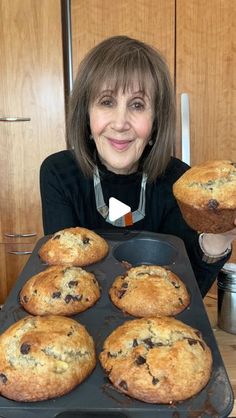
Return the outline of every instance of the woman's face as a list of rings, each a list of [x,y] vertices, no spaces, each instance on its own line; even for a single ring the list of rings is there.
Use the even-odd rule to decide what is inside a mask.
[[[126,174],[134,172],[137,170],[139,160],[151,136],[153,121],[153,106],[151,97],[151,93],[145,94],[134,86],[134,88],[125,92],[120,89],[116,94],[114,91],[104,88],[99,94],[89,108],[90,124],[91,133],[95,142],[100,159],[107,169],[118,174]]]

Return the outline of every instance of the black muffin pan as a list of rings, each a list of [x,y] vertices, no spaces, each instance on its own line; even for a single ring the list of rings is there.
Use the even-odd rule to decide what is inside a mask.
[[[164,266],[174,272],[184,281],[191,295],[191,304],[175,318],[201,331],[204,339],[211,349],[213,356],[213,370],[209,383],[200,393],[185,401],[169,405],[151,404],[136,400],[118,392],[110,383],[103,371],[98,360],[96,368],[87,379],[68,394],[51,400],[30,403],[12,401],[0,396],[0,418],[101,418],[184,418],[227,417],[233,408],[233,392],[207,316],[201,296],[183,243],[179,238],[169,235],[165,235],[146,232],[108,232],[96,231],[108,241],[110,248],[108,256],[101,261],[85,268],[95,274],[101,287],[101,298],[94,306],[82,313],[72,317],[85,326],[94,339],[98,355],[101,351],[104,340],[116,327],[132,317],[123,313],[111,303],[108,293],[109,288],[117,275],[125,273],[127,265],[154,264]],[[20,307],[18,299],[19,291],[28,278],[46,268],[38,256],[38,251],[41,246],[49,237],[44,237],[39,241],[0,313],[0,328],[2,332],[12,324],[28,314]]]

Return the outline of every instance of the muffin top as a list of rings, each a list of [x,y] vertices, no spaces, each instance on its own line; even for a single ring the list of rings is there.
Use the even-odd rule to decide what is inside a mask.
[[[173,187],[173,192],[176,199],[189,205],[201,208],[213,209],[230,208],[236,209],[236,163],[229,160],[213,160],[211,161],[207,161],[193,167],[186,171],[176,182]]]
[[[103,350],[100,354],[100,361],[108,376],[115,387],[128,395],[146,402],[155,403],[169,403],[184,400],[198,393],[207,383],[211,375],[212,363],[211,351],[202,338],[199,331],[173,318],[167,317],[154,317],[131,320],[126,322],[113,331],[104,342]]]
[[[50,265],[64,265],[85,266],[99,261],[107,255],[109,248],[107,242],[99,235],[88,229],[80,227],[76,227],[74,228],[68,228],[57,232],[43,244],[39,251],[39,255],[43,261]]]
[[[73,315],[81,312],[91,307],[99,299],[100,295],[99,286],[94,274],[86,271],[80,267],[70,266],[50,266],[43,271],[31,277],[23,286],[20,293],[20,302],[26,311],[34,315],[45,315],[49,314],[62,315]]]
[[[72,389],[90,374],[95,366],[95,351],[93,339],[88,333],[84,326],[72,319],[60,316],[48,315],[50,316],[28,316],[20,320],[8,328],[0,337],[0,393],[4,396],[11,399],[19,401],[34,401],[47,399],[63,395]]]
[[[184,310],[190,303],[190,298],[186,287],[182,280],[175,274],[169,270],[163,267],[155,265],[141,265],[141,266],[130,268],[124,276],[118,276],[115,280],[109,292],[112,302],[120,309],[134,316],[141,317],[160,315],[168,316],[177,314]]]

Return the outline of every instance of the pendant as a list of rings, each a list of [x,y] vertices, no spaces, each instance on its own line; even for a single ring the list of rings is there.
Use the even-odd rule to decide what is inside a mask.
[[[142,179],[140,193],[139,205],[137,210],[130,212],[119,218],[114,221],[109,220],[109,209],[104,200],[103,194],[100,177],[98,167],[96,166],[93,176],[94,188],[96,204],[96,207],[99,213],[102,215],[106,222],[118,227],[123,227],[132,225],[145,217],[145,209],[146,197],[145,195],[147,179],[147,175],[143,172]]]

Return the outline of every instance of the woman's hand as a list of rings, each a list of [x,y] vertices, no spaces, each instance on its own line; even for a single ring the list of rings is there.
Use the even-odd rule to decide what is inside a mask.
[[[235,223],[235,228],[229,231],[220,234],[204,233],[202,237],[202,246],[204,250],[208,255],[217,256],[222,254],[223,255],[227,250],[231,249],[231,245],[234,240],[236,240],[236,220],[235,218],[234,225]]]

